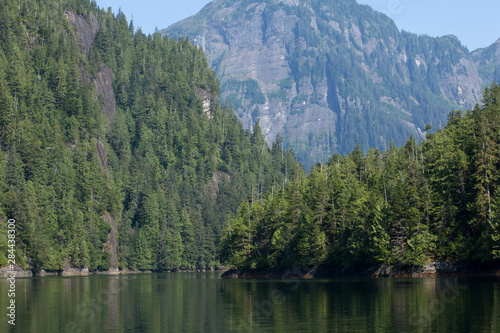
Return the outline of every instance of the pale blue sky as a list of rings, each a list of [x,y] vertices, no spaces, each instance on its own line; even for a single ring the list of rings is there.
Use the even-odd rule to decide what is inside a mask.
[[[500,38],[500,0],[358,0],[359,3],[367,4],[379,11],[383,12],[392,18],[400,29],[419,34],[425,34],[435,37],[450,34],[456,35],[471,51],[481,47],[487,47]],[[155,28],[162,29],[182,19],[195,14],[211,0],[168,0],[164,1],[146,0],[96,0],[98,5],[103,8],[112,7],[115,14],[120,7],[130,21],[132,13],[135,27],[140,27],[145,34],[154,32]]]

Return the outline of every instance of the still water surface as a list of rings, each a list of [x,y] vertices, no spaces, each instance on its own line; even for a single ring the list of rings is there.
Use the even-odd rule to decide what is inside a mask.
[[[16,327],[7,324],[7,280],[0,279],[0,332],[73,332],[285,332],[500,332],[500,277],[421,278],[417,279],[336,279],[314,280],[224,280],[219,278],[219,273],[157,273],[137,275],[74,277],[51,277],[16,280]]]

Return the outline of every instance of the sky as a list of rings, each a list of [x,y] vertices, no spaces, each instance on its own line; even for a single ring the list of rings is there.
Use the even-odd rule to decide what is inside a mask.
[[[400,30],[437,37],[452,34],[456,35],[470,51],[490,45],[500,38],[500,0],[356,0],[360,3],[369,5],[376,10],[384,13],[393,19]],[[142,32],[147,34],[155,32],[155,28],[161,29],[196,13],[211,0],[166,0],[162,1],[146,0],[95,0],[101,8],[111,7],[116,14],[119,7],[129,20],[133,17],[134,27],[141,27]]]

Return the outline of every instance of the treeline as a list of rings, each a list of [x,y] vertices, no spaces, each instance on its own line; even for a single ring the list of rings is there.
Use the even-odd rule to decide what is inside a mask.
[[[214,267],[218,265],[217,247],[230,213],[235,212],[242,199],[260,200],[263,194],[282,182],[297,166],[293,154],[283,149],[281,140],[269,149],[257,123],[253,133],[243,129],[232,110],[221,108],[218,98],[219,85],[202,52],[185,39],[177,41],[155,34],[147,36],[128,22],[123,13],[99,9],[95,2],[75,0],[55,1],[20,0],[15,2],[0,0],[0,253],[7,253],[7,219],[16,219],[16,263],[26,269],[62,270],[69,267],[103,270],[113,268],[158,269],[185,269]],[[89,24],[87,31],[77,31],[70,22],[73,15]],[[5,255],[0,255],[0,268],[7,263]]]
[[[457,111],[451,113],[445,128],[427,136],[427,140],[419,144],[411,137],[402,148],[392,147],[384,153],[373,148],[364,156],[360,144],[347,156],[333,155],[327,165],[317,164],[307,176],[300,170],[282,187],[271,191],[262,202],[243,203],[232,218],[221,245],[221,256],[230,266],[258,268],[273,267],[291,267],[295,265],[336,265],[346,267],[359,267],[383,263],[392,264],[422,265],[432,260],[469,261],[492,261],[500,258],[500,86],[494,84],[485,90],[482,104],[467,112]]]

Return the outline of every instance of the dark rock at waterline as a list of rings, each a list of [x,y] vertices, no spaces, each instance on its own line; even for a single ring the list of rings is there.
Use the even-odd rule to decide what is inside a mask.
[[[298,278],[303,279],[322,278],[345,277],[371,277],[375,278],[388,277],[422,277],[455,276],[462,275],[466,276],[477,275],[493,275],[500,276],[500,262],[480,263],[462,263],[440,262],[433,262],[422,266],[398,265],[391,266],[387,265],[383,265],[368,267],[348,268],[337,266],[321,266],[294,268],[288,270],[267,268],[268,269],[231,269],[224,272],[220,277],[230,279],[242,278],[240,279],[283,279]]]

